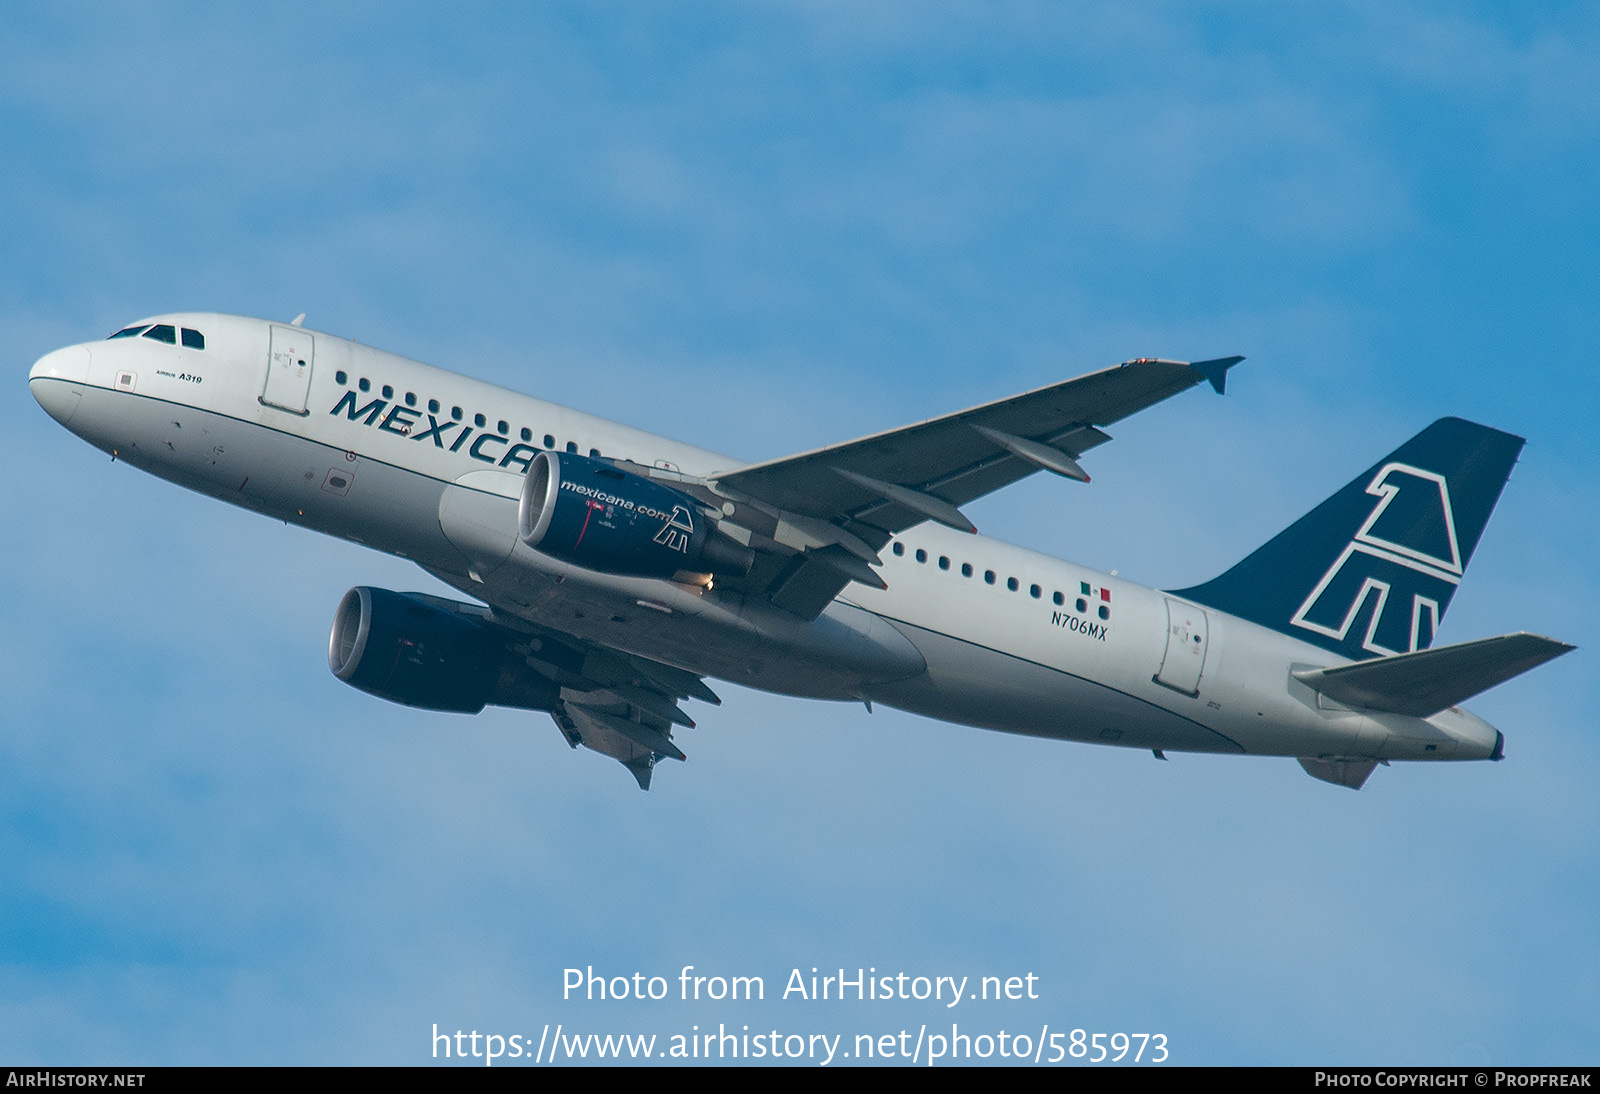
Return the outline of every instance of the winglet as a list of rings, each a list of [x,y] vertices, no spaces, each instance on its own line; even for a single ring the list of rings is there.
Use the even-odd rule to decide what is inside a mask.
[[[1226,376],[1229,370],[1245,358],[1241,355],[1190,363],[1189,367],[1193,368],[1207,380],[1218,394],[1225,394]]]
[[[654,764],[654,756],[648,753],[638,758],[623,762],[623,766],[633,775],[642,791],[649,791]]]

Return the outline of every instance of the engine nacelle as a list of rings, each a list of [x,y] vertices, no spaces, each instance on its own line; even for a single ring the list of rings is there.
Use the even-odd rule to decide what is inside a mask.
[[[574,454],[543,451],[535,457],[524,480],[519,507],[519,535],[529,547],[594,570],[620,575],[667,578],[678,572],[744,575],[752,568],[755,553],[713,528],[699,512],[699,503],[685,493],[619,469],[607,462]]]
[[[346,592],[337,610],[329,642],[329,667],[338,678],[364,692],[404,705],[430,710],[475,714],[488,704],[536,710],[550,710],[559,697],[558,687],[508,652],[505,635],[494,625],[471,614],[469,606],[436,598],[359,586]]]

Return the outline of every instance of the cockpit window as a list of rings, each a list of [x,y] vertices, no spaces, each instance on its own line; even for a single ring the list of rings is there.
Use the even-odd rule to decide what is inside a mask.
[[[177,335],[175,327],[169,324],[159,324],[152,327],[144,333],[144,337],[170,344],[177,344]]]
[[[148,325],[138,325],[125,328],[109,336],[107,340],[131,337],[136,336],[146,330]]]
[[[205,338],[202,332],[188,328],[182,328],[181,335],[182,343],[184,347],[200,350],[205,350]]]

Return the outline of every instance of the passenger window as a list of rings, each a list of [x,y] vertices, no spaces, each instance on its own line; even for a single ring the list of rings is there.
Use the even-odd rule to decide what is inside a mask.
[[[456,421],[461,421],[463,417],[463,410],[458,406],[452,406],[451,418]]]
[[[894,555],[898,557],[903,556],[905,548],[903,543],[897,541],[893,545],[892,550]]]
[[[177,341],[176,329],[173,325],[165,324],[159,324],[152,327],[144,333],[144,337],[166,343],[175,345]]]
[[[440,405],[437,399],[429,399],[427,404],[429,413],[436,414],[440,411]]]
[[[527,443],[532,441],[532,433],[530,429],[524,426],[520,431],[520,437],[522,442]]]
[[[181,332],[182,346],[198,350],[205,350],[205,338],[201,332],[188,328],[183,328]]]
[[[336,382],[341,386],[345,386],[348,381],[347,373],[341,370],[336,372]]]
[[[480,429],[486,426],[486,417],[481,413],[474,414],[474,424]]]
[[[946,556],[940,556],[938,563],[940,570],[948,571],[950,567],[950,559]]]
[[[969,578],[973,576],[973,568],[970,563],[963,563],[961,567],[961,572],[963,577]]]
[[[576,454],[578,451],[577,443],[568,441],[565,447],[568,453]]]
[[[370,391],[370,380],[364,377],[359,379],[358,383],[358,387],[361,392],[366,393]]]
[[[1042,592],[1041,587],[1036,584],[1030,586],[1030,596],[1035,599],[1041,598]]]
[[[507,422],[503,420],[498,422],[498,432],[502,435],[507,435],[509,432],[509,426]]]
[[[405,402],[408,407],[415,407],[417,400],[415,394],[411,392],[407,392],[405,395]]]
[[[1052,601],[1056,606],[1060,606],[1064,605],[1064,595],[1059,590],[1053,593]]]
[[[543,439],[543,444],[546,449],[553,449],[555,446],[555,441],[553,435],[546,434]]]
[[[919,563],[926,563],[928,557],[925,550],[918,548],[915,553],[916,561]]]
[[[996,581],[996,575],[994,571],[990,570],[986,570],[984,576],[984,581],[990,585],[994,585]]]
[[[393,398],[394,391],[391,385],[386,384],[382,386],[382,396],[385,400],[389,400]]]
[[[1016,592],[1019,588],[1018,580],[1014,577],[1010,577],[1007,581],[1007,587],[1009,591]]]
[[[146,325],[141,325],[122,329],[107,338],[107,340],[137,336],[147,329]]]

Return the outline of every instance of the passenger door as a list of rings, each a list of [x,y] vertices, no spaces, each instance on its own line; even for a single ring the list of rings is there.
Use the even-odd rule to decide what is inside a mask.
[[[304,416],[309,413],[307,407],[309,387],[314,361],[314,340],[312,334],[299,328],[273,325],[270,329],[269,361],[265,386],[260,401],[264,404]]]
[[[1167,638],[1163,662],[1158,672],[1153,679],[1158,683],[1188,695],[1197,696],[1199,682],[1204,668],[1208,638],[1208,620],[1204,609],[1166,597],[1168,621]]]

